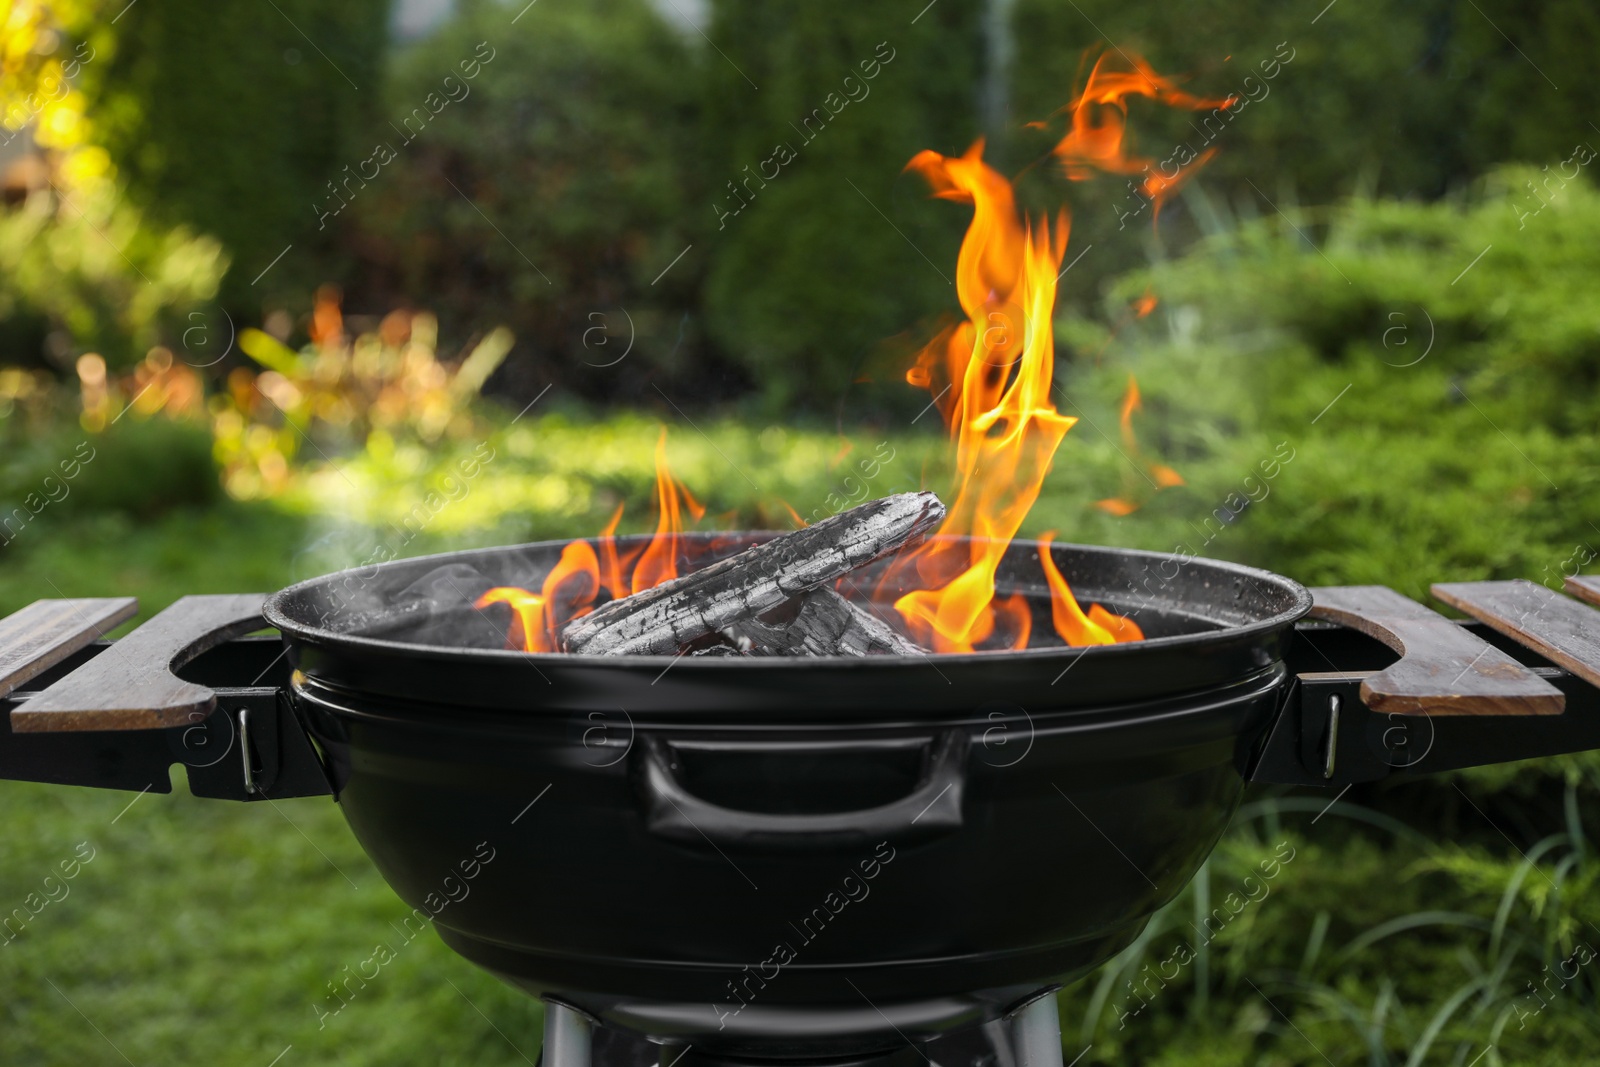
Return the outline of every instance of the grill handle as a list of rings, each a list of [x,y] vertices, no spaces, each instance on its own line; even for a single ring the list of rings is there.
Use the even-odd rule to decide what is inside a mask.
[[[882,841],[910,843],[947,834],[961,827],[969,747],[965,729],[944,730],[926,742],[923,773],[912,792],[892,802],[855,811],[795,814],[744,811],[720,805],[693,794],[679,778],[678,762],[671,743],[661,737],[642,735],[636,764],[649,832],[694,846],[803,850]],[[793,750],[796,745],[753,743],[712,757],[735,759],[764,751]],[[839,749],[840,753],[870,749],[875,742],[865,741]]]

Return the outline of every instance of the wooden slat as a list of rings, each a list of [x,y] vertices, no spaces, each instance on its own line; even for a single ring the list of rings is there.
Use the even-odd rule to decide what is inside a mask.
[[[86,646],[135,614],[138,600],[131,598],[78,598],[39,600],[0,621],[0,697],[5,695]]]
[[[264,594],[184,597],[97,656],[11,712],[11,726],[15,733],[147,729],[194,723],[204,718],[215,707],[215,694],[209,688],[180,680],[172,673],[206,649],[263,626],[260,615]]]
[[[1382,585],[1313,588],[1312,617],[1333,621],[1370,635],[1401,654],[1400,661],[1367,677],[1361,684],[1361,698],[1371,710],[1384,713],[1442,715],[1541,715],[1562,713],[1565,702],[1564,694],[1501,651],[1424,606]]]
[[[1600,686],[1600,612],[1529,580],[1435,584],[1431,592],[1445,603],[1470,615],[1594,685]]]
[[[1591,604],[1600,605],[1600,576],[1593,575],[1567,576],[1564,584],[1567,592],[1574,596]]]

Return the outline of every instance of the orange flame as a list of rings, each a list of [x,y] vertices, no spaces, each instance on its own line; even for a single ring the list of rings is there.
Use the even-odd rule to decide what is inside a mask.
[[[620,502],[599,537],[600,547],[599,553],[601,565],[600,580],[603,587],[614,600],[629,595],[630,586],[623,578],[624,565],[619,556],[615,541],[615,534],[623,514],[625,505]]]
[[[518,587],[495,587],[482,594],[473,605],[480,610],[492,604],[505,603],[514,612],[507,635],[508,646],[535,653],[559,650],[559,632],[568,622],[589,612],[602,587],[613,599],[644,591],[675,577],[685,510],[697,521],[704,515],[704,509],[672,474],[666,458],[666,432],[663,427],[656,450],[657,532],[643,549],[623,554],[617,550],[615,535],[625,508],[619,504],[599,537],[599,553],[586,541],[576,540],[566,545],[557,564],[545,579],[539,593]]]
[[[1012,649],[1023,649],[1029,646],[1032,628],[1032,613],[1027,598],[1018,592],[1003,600],[996,600],[996,614],[1004,618],[1012,635],[1005,646]]]
[[[981,139],[959,158],[922,151],[906,167],[927,179],[936,198],[972,205],[973,215],[958,257],[955,289],[966,319],[942,331],[921,351],[906,376],[909,383],[931,391],[955,443],[956,494],[939,534],[971,538],[965,543],[931,541],[910,555],[922,587],[894,602],[914,637],[941,652],[970,652],[993,635],[997,612],[1016,620],[1013,603],[995,603],[995,574],[999,562],[1040,492],[1057,448],[1076,419],[1060,414],[1050,400],[1054,359],[1052,316],[1069,229],[1065,210],[1053,222],[1020,218],[1011,182],[985,164]],[[1127,151],[1127,99],[1139,95],[1170,107],[1196,109],[1232,107],[1233,97],[1215,101],[1185,93],[1139,58],[1119,52],[1098,58],[1080,94],[1062,111],[1070,115],[1069,129],[1053,150],[1069,180],[1083,180],[1097,173],[1146,174],[1143,191],[1157,206],[1210,157],[1207,152],[1173,173],[1150,173],[1155,162]],[[1053,624],[1071,645],[1142,639],[1138,626],[1094,604],[1085,615],[1048,557],[1044,564],[1053,594]],[[1136,449],[1130,420],[1140,401],[1132,379],[1121,413],[1125,440]],[[1131,309],[1138,318],[1153,312],[1157,299],[1148,291]],[[1183,480],[1169,468],[1157,466],[1158,484],[1179,484]],[[1128,501],[1110,500],[1101,507],[1134,509]],[[903,559],[890,570],[890,578],[908,564]]]
[[[1131,448],[1137,448],[1137,443],[1132,426],[1132,414],[1142,408],[1142,397],[1135,377],[1131,374],[1121,404],[1119,420],[1124,443]]]
[[[507,646],[514,648],[519,646],[525,651],[533,652],[550,650],[544,646],[543,636],[545,632],[544,612],[545,598],[520,587],[494,587],[482,594],[473,604],[476,609],[481,610],[493,604],[502,603],[509,605],[514,613],[507,636]]]
[[[945,157],[927,150],[917,155],[906,168],[925,174],[938,197],[973,204],[974,214],[957,263],[957,294],[968,320],[946,331],[926,348],[907,379],[922,371],[931,387],[936,368],[948,377],[947,418],[955,444],[956,491],[939,534],[972,537],[965,545],[933,541],[913,553],[910,561],[926,588],[905,594],[894,603],[915,638],[941,652],[970,652],[994,631],[995,569],[1038,495],[1058,445],[1077,419],[1059,414],[1050,399],[1054,362],[1052,319],[1057,277],[1066,243],[1066,219],[1030,226],[1019,221],[1009,181],[983,162],[981,140],[962,157]]]
[[[1186,484],[1182,476],[1170,467],[1158,463],[1151,465],[1150,472],[1155,479],[1159,488],[1168,488]]]
[[[559,561],[546,578],[538,594],[518,587],[495,587],[483,593],[473,605],[480,610],[492,604],[503,603],[511,607],[513,616],[507,639],[509,645],[530,652],[549,652],[558,649],[558,632],[568,622],[587,613],[599,589],[599,566],[593,548],[585,541],[578,540],[565,546]]]
[[[1096,501],[1095,507],[1114,516],[1121,517],[1131,514],[1139,509],[1139,504],[1129,499],[1121,497],[1111,497]]]
[[[1094,603],[1087,614],[1083,612],[1069,586],[1056,565],[1049,549],[1055,534],[1047,533],[1040,537],[1040,559],[1051,592],[1052,620],[1057,632],[1071,645],[1107,644],[1144,639],[1142,631],[1133,620],[1108,611]]]
[[[667,433],[663,427],[656,450],[656,476],[658,521],[656,533],[645,549],[632,574],[631,589],[633,593],[643,592],[678,576],[677,560],[682,523],[682,511],[687,510],[697,522],[704,514],[704,508],[672,474],[667,462],[666,449]]]
[[[1052,150],[1068,180],[1086,180],[1099,173],[1146,174],[1140,188],[1158,212],[1163,202],[1212,158],[1216,150],[1211,147],[1169,175],[1160,170],[1150,173],[1157,161],[1128,153],[1125,147],[1129,97],[1144,97],[1173,108],[1201,111],[1232,107],[1237,97],[1203,98],[1182,92],[1173,80],[1157,74],[1143,58],[1118,50],[1102,54],[1095,63],[1081,93],[1056,114],[1070,114],[1070,128]]]
[[[1158,463],[1146,463],[1140,453],[1140,448],[1132,423],[1133,414],[1142,409],[1142,398],[1136,379],[1131,375],[1121,404],[1120,421],[1121,434],[1129,461],[1145,465],[1157,490],[1185,484],[1183,477],[1171,467]],[[1114,497],[1095,502],[1097,508],[1119,517],[1129,515],[1141,506],[1128,497]]]

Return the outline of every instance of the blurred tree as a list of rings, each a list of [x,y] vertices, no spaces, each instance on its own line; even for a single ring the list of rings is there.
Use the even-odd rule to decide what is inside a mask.
[[[216,240],[191,235],[181,227],[169,230],[149,226],[140,213],[122,200],[111,182],[83,188],[62,185],[29,194],[26,202],[0,215],[0,345],[0,362],[32,362],[47,351],[57,371],[69,369],[76,355],[88,349],[103,352],[115,367],[126,366],[144,355],[149,347],[161,341],[176,344],[187,325],[183,313],[214,296],[227,260]]]
[[[362,158],[353,136],[376,107],[380,91],[378,73],[385,46],[388,0],[356,0],[332,5],[303,0],[217,5],[179,0],[129,5],[116,17],[114,54],[84,68],[84,86],[98,133],[132,199],[162,223],[181,223],[222,239],[236,265],[224,284],[224,301],[258,304],[262,290],[249,284],[288,244],[314,245],[318,224],[315,206],[344,167]],[[297,271],[298,256],[274,270],[268,291],[299,291],[316,279]]]
[[[1524,161],[1544,166],[1568,157],[1575,142],[1583,141],[1600,148],[1600,131],[1595,124],[1600,113],[1600,81],[1594,77],[1594,57],[1600,50],[1600,8],[1580,0],[1478,0],[1478,4],[1452,5],[1450,87],[1467,122],[1470,153],[1467,161],[1476,173],[1495,162]]]
[[[542,3],[517,12],[497,4],[469,4],[441,32],[398,55],[372,145],[355,161],[370,181],[356,181],[348,192],[360,278],[351,295],[368,304],[420,299],[439,309],[446,334],[506,322],[520,340],[497,380],[497,388],[531,399],[552,382],[590,397],[625,398],[649,391],[644,367],[667,367],[696,345],[683,343],[700,261],[699,249],[673,263],[696,238],[698,219],[685,215],[701,181],[702,154],[694,113],[699,72],[697,58],[642,0],[592,0],[586,3]]]
[[[944,0],[918,12],[917,5],[818,5],[795,0],[714,0],[705,107],[712,140],[709,191],[689,209],[706,226],[703,253],[710,262],[704,305],[711,334],[762,386],[775,411],[795,401],[816,405],[836,400],[859,374],[863,361],[887,338],[955,304],[951,287],[955,250],[966,219],[947,205],[925,205],[926,190],[918,180],[899,177],[907,161],[922,148],[959,153],[981,132],[979,101],[985,50],[982,0]]]
[[[1588,121],[1600,111],[1600,90],[1589,71],[1600,42],[1600,10],[1582,0],[1383,0],[1376,4],[1315,4],[1310,11],[1260,0],[1187,0],[1159,6],[1109,0],[1017,0],[1014,24],[1016,59],[1010,78],[1015,122],[1042,119],[1073,96],[1080,54],[1096,45],[1143,54],[1163,73],[1189,75],[1188,87],[1207,95],[1237,94],[1242,102],[1223,116],[1163,114],[1136,101],[1130,123],[1142,154],[1162,162],[1184,147],[1220,150],[1197,181],[1219,200],[1194,206],[1221,213],[1222,219],[1186,216],[1180,201],[1162,220],[1162,244],[1179,248],[1199,232],[1225,225],[1229,206],[1241,216],[1268,215],[1297,203],[1326,203],[1355,192],[1433,198],[1462,186],[1498,162],[1518,160],[1554,164],[1585,139],[1600,146],[1600,133]],[[1077,293],[1159,251],[1123,227],[1121,213],[1133,205],[1124,182],[1110,181],[1076,191],[1075,244],[1097,246],[1074,279]],[[1006,147],[1020,165],[1043,151],[1025,135],[1013,135]],[[1149,212],[1137,219],[1149,232]]]
[[[105,153],[90,143],[84,96],[76,85],[85,67],[107,52],[111,35],[97,27],[95,0],[68,0],[49,4],[26,0],[8,3],[0,31],[0,147],[16,149],[30,144],[57,153],[65,179],[77,185],[103,176],[107,168]],[[26,186],[45,184],[37,178],[15,182],[8,175],[6,192],[8,200],[26,192]]]
[[[50,357],[60,372],[84,349],[100,349],[118,367],[133,361],[159,340],[171,340],[184,325],[177,316],[197,302],[212,298],[228,261],[216,241],[154,224],[125,201],[108,154],[99,142],[101,130],[86,112],[88,96],[81,87],[109,65],[116,46],[111,19],[96,0],[70,0],[47,4],[19,0],[6,7],[0,33],[0,146],[12,160],[3,177],[6,207],[0,215],[0,359],[25,363]]]
[[[1223,149],[1206,175],[1209,184],[1245,188],[1246,176],[1271,194],[1288,187],[1306,201],[1321,203],[1354,192],[1359,182],[1379,194],[1437,196],[1504,160],[1565,158],[1600,104],[1600,91],[1585,74],[1600,40],[1600,12],[1579,0],[1482,0],[1385,0],[1375,5],[1331,5],[1312,22],[1302,10],[1264,2],[1189,0],[1161,7],[1159,19],[1144,5],[1085,0],[1076,6],[1052,0],[1017,0],[1018,58],[1012,75],[1019,120],[1040,118],[1066,101],[1073,91],[1072,72],[1083,49],[1102,44],[1147,56],[1159,70],[1191,75],[1197,92],[1239,94],[1244,104],[1226,123],[1179,122],[1149,129],[1143,144],[1159,160],[1184,138],[1198,149],[1212,143]]]

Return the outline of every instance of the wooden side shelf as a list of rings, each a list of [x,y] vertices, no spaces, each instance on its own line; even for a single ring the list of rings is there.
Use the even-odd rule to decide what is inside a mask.
[[[215,707],[215,693],[207,687],[184,681],[173,673],[202,652],[225,641],[262,627],[261,610],[265,594],[184,597],[10,713],[12,730],[19,733],[146,729],[198,723]]]
[[[1361,684],[1361,699],[1374,712],[1422,715],[1554,715],[1563,712],[1566,698],[1560,691],[1499,650],[1430,609],[1383,586],[1315,587],[1312,617],[1340,623],[1382,641],[1403,657],[1396,663],[1367,677]]]
[[[0,621],[0,698],[86,646],[135,614],[138,606],[135,598],[40,599]]]
[[[1445,603],[1481,621],[1592,684],[1600,687],[1600,611],[1527,580],[1462,583],[1443,583],[1432,586],[1432,593]]]
[[[1592,575],[1566,577],[1564,584],[1566,592],[1591,604],[1600,605],[1600,576]]]

